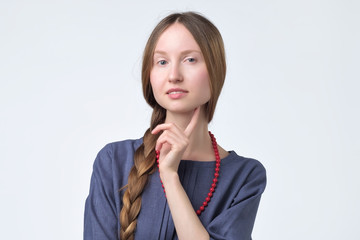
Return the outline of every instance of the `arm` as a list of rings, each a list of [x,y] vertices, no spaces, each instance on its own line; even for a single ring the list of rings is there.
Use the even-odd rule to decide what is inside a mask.
[[[157,140],[156,149],[160,151],[159,167],[160,171],[160,175],[166,192],[167,200],[178,236],[180,240],[193,239],[209,239],[209,235],[196,214],[186,193],[181,185],[178,174],[178,167],[183,154],[189,144],[189,137],[194,129],[199,117],[200,110],[198,107],[195,111],[191,120],[185,131],[181,130],[174,124],[159,124],[151,133],[156,134],[163,130],[163,132]]]
[[[108,239],[111,240],[118,239],[118,221],[114,197],[112,176],[111,163],[111,156],[110,158],[111,149],[109,145],[100,151],[94,163],[90,186],[90,191],[85,203],[84,226],[84,240]]]
[[[242,175],[245,180],[235,180],[239,186],[241,186],[236,195],[232,197],[231,204],[217,216],[207,225],[207,229],[212,239],[223,240],[251,240],[251,236],[260,200],[266,186],[266,172],[264,167],[257,161],[253,161],[243,168],[247,169],[237,173]]]
[[[166,189],[166,194],[167,200],[178,236],[180,240],[189,239],[209,239],[209,235],[205,228],[198,217],[191,204],[190,201],[181,184],[177,173],[166,173],[162,174],[160,170],[162,180],[164,184],[164,188]]]

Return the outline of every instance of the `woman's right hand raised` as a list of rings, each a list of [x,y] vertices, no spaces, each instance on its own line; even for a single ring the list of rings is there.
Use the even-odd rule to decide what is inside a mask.
[[[170,172],[176,172],[177,174],[179,164],[184,152],[189,144],[189,139],[198,121],[200,113],[200,106],[194,110],[193,115],[188,125],[184,131],[174,123],[168,123],[160,124],[153,129],[151,133],[153,134],[157,134],[161,131],[163,131],[159,137],[156,144],[155,150],[160,151],[159,164],[159,168],[161,173]]]

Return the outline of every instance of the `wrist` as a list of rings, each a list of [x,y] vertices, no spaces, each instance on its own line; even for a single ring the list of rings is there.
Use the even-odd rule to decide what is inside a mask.
[[[163,169],[160,169],[160,177],[162,181],[164,186],[167,187],[165,186],[171,185],[177,182],[179,182],[179,176],[177,172],[173,171],[167,171]]]

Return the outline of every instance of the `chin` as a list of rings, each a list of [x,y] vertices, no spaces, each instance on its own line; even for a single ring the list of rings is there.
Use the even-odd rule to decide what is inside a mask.
[[[188,113],[194,111],[197,107],[201,106],[203,109],[203,107],[206,103],[195,104],[193,103],[184,104],[184,102],[180,103],[181,102],[179,102],[170,104],[169,103],[161,104],[159,105],[161,106],[168,111],[171,112],[179,114],[183,114]]]
[[[175,108],[170,108],[166,109],[168,113],[169,112],[177,114],[184,114],[194,111],[196,107],[193,108],[181,108],[177,109],[179,108],[173,109]]]
[[[177,114],[186,114],[190,112],[192,113],[194,110],[200,106],[205,106],[203,105],[192,105],[188,106],[183,106],[179,107],[181,106],[175,107],[173,106],[169,107],[165,107],[165,109],[169,112]]]

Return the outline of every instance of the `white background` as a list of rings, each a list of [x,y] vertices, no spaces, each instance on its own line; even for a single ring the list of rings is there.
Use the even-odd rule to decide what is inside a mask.
[[[234,149],[238,154],[259,159],[267,167],[268,185],[262,199],[252,237],[261,240],[360,239],[360,179],[359,108],[360,4],[357,0],[251,1],[120,1],[110,0],[40,1],[0,0],[0,188],[0,239],[82,239],[84,202],[88,192],[93,161],[97,153],[106,143],[124,139],[141,137],[148,126],[151,112],[142,97],[140,78],[140,68],[142,52],[146,40],[154,26],[161,18],[174,11],[194,10],[202,13],[215,23],[223,35],[227,51],[228,71],[226,82],[212,123],[210,127],[221,145],[229,150]]]

